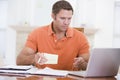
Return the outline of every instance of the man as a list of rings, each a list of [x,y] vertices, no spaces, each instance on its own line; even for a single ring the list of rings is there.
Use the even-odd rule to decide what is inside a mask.
[[[55,3],[52,8],[52,12],[51,16],[53,19],[52,23],[49,25],[43,26],[36,29],[32,32],[29,35],[25,46],[19,55],[18,54],[17,61],[17,65],[29,65],[33,64],[40,68],[49,67],[56,69],[65,70],[78,70],[82,69],[85,70],[86,68],[89,57],[89,45],[87,40],[84,34],[81,32],[75,29],[70,28],[69,25],[71,21],[71,19],[73,15],[73,9],[71,5],[67,1],[61,0]],[[58,55],[58,63],[56,64],[43,64],[48,60],[41,54],[43,53],[54,54]],[[41,60],[38,62],[39,58]]]

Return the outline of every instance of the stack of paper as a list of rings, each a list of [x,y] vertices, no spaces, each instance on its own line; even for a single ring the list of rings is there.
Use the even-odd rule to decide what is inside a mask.
[[[57,70],[46,67],[47,68],[41,69],[32,69],[28,71],[29,74],[34,75],[41,75],[54,76],[61,76],[62,77],[67,76],[68,72],[69,71],[61,70]]]
[[[39,69],[35,67],[31,66],[19,66],[11,65],[13,66],[9,65],[7,66],[0,67],[0,74],[18,74],[22,75],[20,74],[29,75],[38,75],[42,76],[40,75],[47,76],[56,76],[63,77],[67,76],[68,72],[69,71],[61,70],[57,70],[50,68],[47,67],[43,69]]]
[[[34,66],[21,66],[11,65],[7,65],[9,66],[4,66],[0,67],[0,73],[5,73],[3,74],[7,73],[8,75],[8,73],[15,74],[26,74],[28,72],[26,71],[30,69]]]
[[[5,66],[1,66],[0,69],[1,70],[18,70],[25,71],[31,69],[33,66],[32,65],[28,66],[23,66],[19,65],[21,66],[13,65],[9,65]]]

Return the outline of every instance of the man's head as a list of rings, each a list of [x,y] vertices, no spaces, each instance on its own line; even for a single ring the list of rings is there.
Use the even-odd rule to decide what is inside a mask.
[[[61,0],[57,2],[53,5],[52,11],[52,15],[51,15],[53,19],[53,28],[55,32],[64,32],[62,33],[66,32],[66,31],[68,28],[71,21],[71,20],[73,13],[73,9],[69,2],[62,0]]]
[[[52,12],[55,16],[58,12],[59,14],[59,12],[61,9],[68,10],[72,10],[73,13],[73,9],[70,3],[64,0],[59,0],[61,1],[57,1],[54,5],[53,3]]]

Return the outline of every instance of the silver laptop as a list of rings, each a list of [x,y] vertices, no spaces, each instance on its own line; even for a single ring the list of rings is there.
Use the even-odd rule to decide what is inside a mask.
[[[90,57],[86,71],[72,71],[68,74],[73,75],[84,77],[102,77],[111,76],[115,76],[117,75],[120,63],[120,48],[96,48],[92,50],[90,54]]]

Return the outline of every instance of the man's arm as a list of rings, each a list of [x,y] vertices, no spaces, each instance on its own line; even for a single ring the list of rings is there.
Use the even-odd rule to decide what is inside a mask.
[[[90,55],[87,53],[83,53],[85,54],[80,54],[79,57],[75,58],[75,60],[73,64],[73,66],[79,70],[82,70],[80,69],[85,70],[86,70],[87,66],[87,65],[89,58]]]
[[[35,51],[33,49],[26,47],[25,48],[24,47],[18,56],[17,55],[16,64],[19,65],[30,65],[34,64],[35,59],[34,61],[35,57]]]

